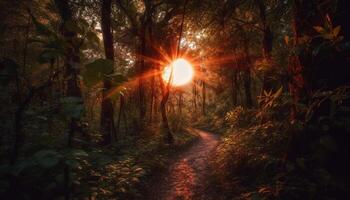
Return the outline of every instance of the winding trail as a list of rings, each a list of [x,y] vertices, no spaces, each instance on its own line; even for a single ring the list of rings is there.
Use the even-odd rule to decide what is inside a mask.
[[[218,199],[210,197],[210,191],[208,190],[207,177],[209,171],[208,162],[208,158],[210,154],[218,144],[219,138],[218,136],[201,130],[193,129],[199,134],[199,139],[187,150],[180,154],[173,164],[169,168],[168,173],[158,181],[154,187],[151,199],[154,200],[205,200]]]

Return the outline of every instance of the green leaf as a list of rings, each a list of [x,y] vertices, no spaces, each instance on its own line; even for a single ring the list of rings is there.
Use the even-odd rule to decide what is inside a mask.
[[[52,50],[48,49],[50,50],[45,50],[40,54],[38,59],[39,63],[43,64],[45,63],[49,63],[53,60],[57,59],[59,56],[63,55],[63,53],[57,50]]]
[[[74,169],[79,167],[80,165],[78,161],[70,159],[67,160],[66,159],[64,163],[69,166],[69,167]]]
[[[62,155],[55,151],[49,150],[43,150],[38,152],[34,155],[34,157],[35,161],[41,166],[45,168],[50,168],[56,166],[59,162],[62,157]]]
[[[127,81],[128,80],[127,77],[120,73],[116,73],[108,75],[105,76],[111,78],[114,83],[115,84],[119,85],[119,84]]]
[[[86,65],[86,70],[83,74],[83,79],[85,84],[89,87],[91,87],[95,85],[99,82],[103,80],[105,77],[105,75],[110,74],[113,70],[113,61],[106,59],[98,59],[93,62],[89,64]]]
[[[67,21],[65,24],[65,28],[69,31],[81,34],[83,34],[83,30],[82,28],[78,26],[78,24],[71,20]]]
[[[80,157],[87,157],[88,155],[89,154],[85,151],[76,149],[77,150],[73,150],[69,153],[72,154],[73,156]]]
[[[61,98],[61,104],[63,104],[63,113],[64,113],[66,118],[68,119],[72,118],[77,119],[81,118],[82,115],[84,111],[84,106],[82,98],[74,97],[64,97],[66,98]]]
[[[14,168],[13,168],[11,173],[16,176],[21,175],[19,174],[27,169],[29,169],[37,166],[39,164],[33,160],[28,160],[28,159],[26,160],[21,160],[16,164]]]
[[[86,36],[87,40],[93,43],[98,45],[100,44],[100,40],[96,33],[95,33],[91,31],[89,32],[88,32]]]
[[[98,157],[97,160],[97,164],[100,166],[104,166],[112,162],[112,159],[110,157],[103,155],[102,155]]]

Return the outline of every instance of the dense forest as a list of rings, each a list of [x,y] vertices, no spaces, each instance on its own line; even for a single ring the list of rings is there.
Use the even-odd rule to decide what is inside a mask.
[[[0,100],[2,107],[0,113],[0,199],[9,200],[35,199],[130,200],[177,200],[286,199],[350,199],[350,8],[347,0],[0,0]]]

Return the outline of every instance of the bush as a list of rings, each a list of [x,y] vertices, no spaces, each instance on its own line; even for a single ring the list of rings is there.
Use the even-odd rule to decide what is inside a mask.
[[[239,107],[235,107],[232,111],[227,112],[225,116],[225,121],[231,128],[246,127],[251,123],[252,115],[252,111],[250,111],[246,109],[241,106],[237,106]]]

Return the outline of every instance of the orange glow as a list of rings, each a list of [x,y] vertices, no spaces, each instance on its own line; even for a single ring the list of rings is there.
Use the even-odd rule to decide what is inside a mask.
[[[194,72],[192,65],[186,60],[182,58],[179,58],[174,61],[169,65],[164,68],[162,75],[163,80],[166,82],[168,82],[170,77],[171,71],[173,71],[171,83],[174,86],[180,86],[184,85],[188,83],[192,80]]]

